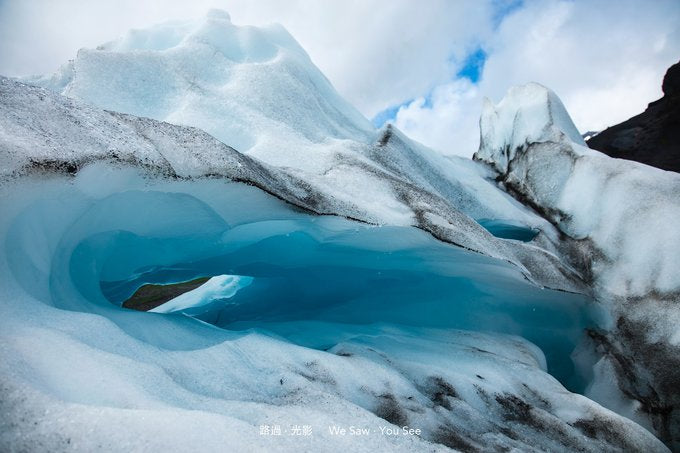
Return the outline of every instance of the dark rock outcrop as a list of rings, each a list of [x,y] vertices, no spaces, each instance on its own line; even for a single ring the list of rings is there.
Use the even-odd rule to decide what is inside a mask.
[[[151,310],[185,293],[193,290],[199,287],[208,281],[210,277],[202,277],[189,281],[172,284],[146,284],[141,287],[129,298],[121,304],[125,308],[134,309],[140,311],[146,311]]]
[[[662,87],[664,94],[662,98],[649,104],[647,109],[642,113],[607,129],[587,140],[587,145],[591,148],[602,152],[612,157],[636,161],[665,170],[680,172],[680,61],[669,68],[664,78]]]

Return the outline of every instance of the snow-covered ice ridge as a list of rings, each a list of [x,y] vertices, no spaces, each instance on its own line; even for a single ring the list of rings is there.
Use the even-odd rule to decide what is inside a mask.
[[[586,146],[556,94],[537,83],[512,88],[496,107],[487,101],[480,120],[481,143],[475,159],[488,163],[497,173],[508,191],[535,208],[565,235],[560,247],[562,253],[584,275],[600,301],[607,304],[615,322],[615,327],[607,333],[591,333],[591,340],[604,356],[595,359],[593,381],[586,395],[646,425],[676,448],[680,448],[680,230],[680,175],[631,161],[611,158]],[[617,392],[610,389],[612,381],[617,383]]]
[[[166,24],[134,32],[94,50],[83,50],[55,76],[24,80],[50,90],[0,77],[0,236],[4,245],[0,257],[0,445],[7,450],[189,450],[200,444],[204,450],[364,451],[668,451],[650,431],[671,442],[644,407],[629,402],[662,380],[618,380],[626,399],[605,378],[647,350],[617,341],[614,334],[622,329],[618,308],[634,297],[609,290],[606,283],[619,272],[605,243],[588,237],[596,228],[570,217],[583,236],[575,237],[555,216],[552,204],[524,195],[505,179],[505,186],[530,208],[500,189],[494,178],[509,173],[528,145],[551,142],[571,144],[570,119],[557,99],[526,91],[501,116],[527,110],[525,123],[494,118],[487,109],[481,125],[487,136],[477,156],[493,165],[442,157],[390,127],[377,131],[339,96],[292,37],[281,27],[235,27],[226,13],[215,11],[199,22]],[[202,276],[219,276],[204,291],[211,299],[184,296],[149,314],[119,308],[141,284],[185,281]],[[497,238],[478,223],[534,229],[527,242]],[[306,437],[261,435],[260,426],[310,425],[314,434]],[[421,436],[382,436],[378,427],[392,424],[422,429]],[[328,426],[361,427],[375,431],[362,439],[333,435]],[[674,284],[673,275],[637,285]],[[668,331],[648,330],[668,342]],[[583,392],[611,409],[564,388]],[[541,169],[523,176],[532,182]]]

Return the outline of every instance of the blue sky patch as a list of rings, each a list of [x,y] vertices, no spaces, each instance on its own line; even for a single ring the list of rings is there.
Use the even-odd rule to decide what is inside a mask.
[[[371,121],[376,128],[382,127],[385,123],[396,118],[396,114],[401,107],[410,104],[412,101],[412,99],[401,104],[394,106],[388,108],[376,114]]]
[[[487,58],[486,52],[482,48],[478,48],[468,55],[464,61],[462,68],[458,71],[452,80],[463,78],[467,78],[473,83],[477,83],[481,77],[485,62]],[[376,128],[383,126],[387,122],[395,119],[400,107],[409,105],[414,99],[410,100],[388,108],[376,114],[371,121]],[[432,93],[431,91],[424,95],[424,99],[423,108],[432,108]]]
[[[482,48],[478,48],[477,50],[467,56],[462,67],[456,75],[456,78],[468,78],[471,82],[476,83],[478,82],[481,76],[485,62],[487,58],[487,53]]]

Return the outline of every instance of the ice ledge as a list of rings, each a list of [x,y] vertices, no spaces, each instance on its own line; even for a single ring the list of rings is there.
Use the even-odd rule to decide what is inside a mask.
[[[495,106],[489,99],[485,99],[480,122],[480,147],[473,159],[486,162],[503,175],[507,172],[509,163],[513,160],[517,151],[530,143],[569,141],[576,144],[586,146],[584,141],[557,95],[549,89],[537,83],[532,82],[525,85],[512,87],[500,103]]]

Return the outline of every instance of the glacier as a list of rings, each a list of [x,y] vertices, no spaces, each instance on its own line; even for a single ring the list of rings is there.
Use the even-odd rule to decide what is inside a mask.
[[[235,26],[224,11],[211,11],[203,20],[159,25],[83,51],[53,75],[16,80],[0,77],[0,338],[0,445],[5,451],[187,450],[366,451],[666,451],[678,442],[677,401],[677,313],[678,175],[588,151],[556,94],[536,83],[513,89],[499,105],[486,104],[480,123],[482,141],[474,160],[444,157],[405,136],[391,124],[377,130],[338,94],[292,37],[278,24],[262,28]],[[142,285],[186,282],[203,276],[209,282],[146,312],[121,307]],[[360,439],[332,434],[329,426],[362,427],[371,431]],[[382,435],[382,427],[421,429],[421,435]],[[308,425],[312,436],[291,436],[291,425]],[[261,426],[289,429],[280,436],[262,435]]]
[[[616,326],[607,332],[588,332],[602,358],[583,358],[593,364],[593,380],[587,395],[647,426],[677,448],[680,432],[678,405],[680,375],[676,364],[680,346],[678,301],[680,293],[680,231],[677,227],[680,217],[680,174],[621,159],[613,159],[585,146],[559,99],[548,89],[536,83],[512,89],[498,106],[486,103],[480,122],[482,142],[474,158],[490,164],[507,190],[538,210],[565,235],[561,245],[562,253],[578,268],[594,290],[595,297],[607,306]]]

